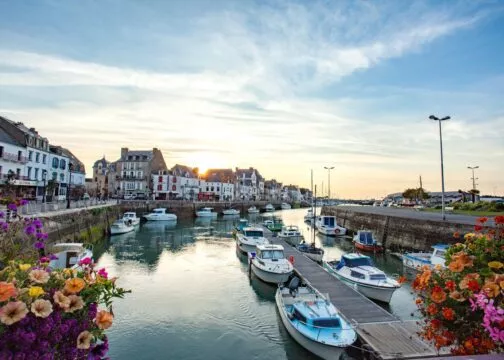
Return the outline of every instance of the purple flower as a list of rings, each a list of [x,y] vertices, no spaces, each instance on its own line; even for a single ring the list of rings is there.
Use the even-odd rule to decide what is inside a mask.
[[[20,205],[23,206],[29,203],[28,202],[28,201],[24,199],[20,200]]]
[[[50,254],[49,257],[50,260],[57,260],[58,258],[59,257],[53,254]]]
[[[4,218],[5,217],[5,213],[2,211],[0,211],[0,218]]]
[[[17,211],[17,206],[14,204],[12,203],[8,205],[7,208],[12,211]]]
[[[43,224],[42,223],[39,219],[35,219],[32,224],[33,225],[38,229],[42,228]]]
[[[26,234],[29,235],[31,235],[35,233],[35,227],[31,225],[28,226],[24,229]]]
[[[36,238],[39,239],[46,239],[48,238],[48,234],[47,233],[37,232],[36,234]]]
[[[2,230],[7,231],[9,228],[9,224],[5,222],[1,222],[0,225],[2,229]]]
[[[38,243],[37,241],[34,245],[35,248],[39,249],[43,249],[45,246],[43,242],[38,241]]]

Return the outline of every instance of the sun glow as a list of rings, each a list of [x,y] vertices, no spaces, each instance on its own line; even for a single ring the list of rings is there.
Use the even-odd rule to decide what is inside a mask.
[[[208,169],[225,167],[224,163],[225,163],[223,159],[218,155],[213,153],[207,152],[198,152],[189,155],[186,157],[188,166],[195,167],[199,168],[199,174],[204,175]]]

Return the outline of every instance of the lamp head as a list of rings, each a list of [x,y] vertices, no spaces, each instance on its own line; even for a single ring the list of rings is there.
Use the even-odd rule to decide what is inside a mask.
[[[432,115],[431,116],[430,114],[429,119],[434,120],[438,120],[438,118],[436,116]]]

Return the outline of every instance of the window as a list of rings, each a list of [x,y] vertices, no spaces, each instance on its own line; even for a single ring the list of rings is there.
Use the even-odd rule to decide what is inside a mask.
[[[54,168],[58,168],[59,162],[60,161],[56,158],[53,158],[52,163],[52,167]]]
[[[128,160],[130,161],[133,160],[133,156],[129,155],[131,156],[128,156]]]
[[[22,159],[22,151],[18,151],[18,161],[21,161]]]
[[[65,170],[66,168],[66,161],[63,159],[61,159],[60,162],[60,169]]]
[[[60,182],[64,182],[65,180],[65,175],[64,174],[60,174]]]
[[[37,168],[34,169],[34,174],[35,180],[38,180],[39,169]]]
[[[142,176],[142,172],[138,172],[137,175],[140,179]]]
[[[211,187],[211,191],[213,192],[214,191],[214,187],[212,185]]]
[[[32,169],[31,167],[27,167],[27,176],[30,181],[31,179],[31,175]]]
[[[0,157],[3,157],[4,147],[2,146],[0,146]]]
[[[355,278],[361,279],[365,279],[365,275],[363,274],[352,270],[350,275]]]
[[[220,188],[218,186],[216,190],[218,191],[216,192],[220,192]]]
[[[333,319],[319,319],[313,320],[313,325],[317,327],[332,328],[337,328],[341,327],[341,323],[340,323],[339,319],[335,318]]]
[[[35,158],[36,162],[39,163],[40,161],[40,154],[41,153],[37,152]]]
[[[147,160],[147,156],[145,154],[143,157],[143,160]]]
[[[46,154],[43,154],[42,163],[45,164],[46,164],[47,156]]]
[[[21,173],[21,169],[17,168],[19,169],[16,169],[17,180],[18,179],[19,179]]]
[[[57,172],[53,172],[52,174],[52,178],[53,180],[57,180]]]
[[[207,193],[209,191],[209,187],[207,185],[206,189]]]
[[[31,151],[29,151],[28,160],[31,161],[33,160],[33,151],[29,150]]]
[[[159,184],[157,188],[159,190],[157,191],[162,191],[163,187],[162,184]]]

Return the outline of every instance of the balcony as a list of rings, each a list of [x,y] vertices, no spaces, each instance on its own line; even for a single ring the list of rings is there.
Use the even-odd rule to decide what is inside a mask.
[[[10,175],[10,177],[13,180],[33,180],[26,176],[18,176],[15,174]],[[5,180],[9,179],[9,175],[10,174],[0,174],[0,179]]]
[[[28,158],[24,156],[20,156],[17,154],[16,154],[4,152],[0,155],[0,159],[2,159],[8,161],[24,164],[25,164],[28,162]]]
[[[147,180],[147,177],[145,176],[140,176],[132,175],[134,176],[129,175],[123,176],[124,175],[120,175],[115,177],[117,178],[115,179],[120,180],[136,180],[143,181]]]

